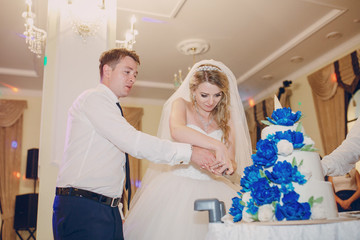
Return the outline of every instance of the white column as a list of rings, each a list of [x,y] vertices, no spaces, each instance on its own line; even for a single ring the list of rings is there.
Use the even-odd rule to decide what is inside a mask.
[[[106,13],[103,21],[99,21],[100,26],[95,36],[88,37],[85,43],[80,36],[73,31],[71,21],[71,16],[67,4],[67,0],[48,0],[48,25],[47,29],[48,35],[45,54],[47,58],[47,65],[45,66],[44,75],[40,140],[39,171],[39,198],[37,228],[37,240],[46,240],[53,239],[52,228],[52,207],[55,194],[55,186],[58,169],[58,163],[62,158],[66,127],[67,117],[67,112],[72,103],[78,95],[86,89],[95,87],[99,82],[99,57],[102,52],[115,46],[116,28],[116,0],[106,0]],[[88,11],[88,6],[83,6],[83,12]],[[90,0],[86,2],[90,5]]]

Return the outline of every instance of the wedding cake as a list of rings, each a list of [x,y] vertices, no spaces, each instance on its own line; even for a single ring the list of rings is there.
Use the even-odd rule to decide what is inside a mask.
[[[261,140],[257,141],[256,152],[252,155],[253,165],[245,168],[243,176],[239,182],[242,188],[238,195],[240,196],[232,198],[232,206],[228,212],[233,216],[233,222],[243,221],[248,222],[259,221],[263,222],[272,221],[301,220],[330,219],[338,216],[331,183],[324,181],[319,154],[315,152],[314,143],[305,133],[300,121],[301,117],[301,111],[292,112],[290,108],[282,108],[276,97],[275,100],[275,109],[268,121],[263,121],[264,124],[269,125],[261,132]]]

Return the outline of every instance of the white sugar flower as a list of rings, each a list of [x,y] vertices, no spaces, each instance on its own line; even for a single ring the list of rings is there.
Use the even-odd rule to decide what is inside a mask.
[[[274,209],[271,204],[267,204],[259,207],[258,212],[258,217],[259,221],[264,222],[272,221],[274,217]]]
[[[325,210],[321,204],[314,204],[312,208],[311,209],[311,219],[315,220],[318,219],[326,219],[326,215]]]
[[[279,155],[287,156],[291,154],[293,152],[294,148],[292,143],[287,140],[283,139],[284,140],[280,140],[277,144],[278,152]]]

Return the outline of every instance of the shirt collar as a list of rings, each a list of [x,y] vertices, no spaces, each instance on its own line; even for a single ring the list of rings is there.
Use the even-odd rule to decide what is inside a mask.
[[[118,103],[119,101],[119,100],[116,95],[112,92],[110,88],[109,88],[105,85],[101,83],[97,86],[97,89],[103,92],[115,102],[113,103]]]

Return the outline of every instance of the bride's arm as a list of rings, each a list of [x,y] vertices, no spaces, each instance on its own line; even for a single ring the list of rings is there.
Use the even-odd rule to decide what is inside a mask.
[[[206,135],[187,126],[187,116],[187,105],[185,99],[179,98],[174,101],[172,106],[169,125],[172,138],[177,141],[186,143],[215,151],[216,155],[216,159],[221,162],[226,164],[230,171],[228,172],[233,173],[233,168],[230,162],[231,156],[230,158],[228,150],[222,142]],[[221,168],[219,171],[226,170]]]
[[[172,106],[169,125],[170,127],[170,132],[173,139],[179,142],[189,143],[190,144],[201,147],[216,151],[220,150],[226,146],[219,141],[204,134],[187,126],[186,116],[187,114],[186,107],[186,103],[184,99],[180,98],[174,101]]]
[[[237,164],[235,158],[235,134],[234,136],[233,131],[230,131],[229,136],[229,143],[228,150],[231,157],[231,161],[233,168],[234,172],[235,172],[237,168]],[[235,129],[232,121],[230,119],[229,127],[230,125],[230,129]]]

